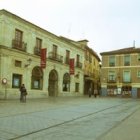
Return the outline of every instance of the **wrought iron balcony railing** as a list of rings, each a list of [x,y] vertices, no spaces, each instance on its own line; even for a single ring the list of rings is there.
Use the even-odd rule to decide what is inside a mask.
[[[63,63],[63,56],[62,56],[58,54],[53,52],[49,52],[48,54],[48,58],[52,60],[57,61]]]
[[[27,43],[25,43],[25,42],[14,39],[12,41],[12,48],[17,49],[23,51],[27,52],[26,51]]]

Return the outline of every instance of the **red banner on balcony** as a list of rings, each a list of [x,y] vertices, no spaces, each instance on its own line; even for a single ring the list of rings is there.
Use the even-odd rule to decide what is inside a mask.
[[[45,48],[41,49],[41,56],[40,54],[41,62],[41,68],[46,68],[46,54],[47,50],[48,49]]]
[[[70,59],[69,63],[70,71],[70,75],[73,75],[74,73],[74,59]]]

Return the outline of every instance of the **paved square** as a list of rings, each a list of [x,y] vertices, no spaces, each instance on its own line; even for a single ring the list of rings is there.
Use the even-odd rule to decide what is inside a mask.
[[[120,125],[123,121],[127,119],[132,115],[138,110],[139,110],[140,106],[139,100],[132,99],[112,98],[100,98],[76,97],[56,97],[58,98],[36,99],[30,99],[25,103],[21,103],[17,100],[0,100],[0,140],[60,140],[92,140],[105,139],[106,135],[113,130],[116,126]]]

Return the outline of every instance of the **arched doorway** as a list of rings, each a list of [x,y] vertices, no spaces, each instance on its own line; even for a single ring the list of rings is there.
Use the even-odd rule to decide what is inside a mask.
[[[51,72],[49,74],[49,87],[48,88],[49,96],[57,96],[58,94],[58,75],[56,70],[51,70]]]
[[[70,77],[69,73],[65,73],[63,77],[63,91],[65,91],[69,92],[70,90]]]
[[[37,66],[35,67],[34,67],[32,71],[31,84],[31,88],[34,89],[40,89],[40,91],[43,87],[43,72],[41,68]]]

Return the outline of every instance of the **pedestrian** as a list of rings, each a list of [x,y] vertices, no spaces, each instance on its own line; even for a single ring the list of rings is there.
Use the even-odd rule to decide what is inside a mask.
[[[94,96],[96,99],[97,95],[97,89],[95,89],[94,92]]]
[[[91,86],[88,91],[89,97],[91,97],[92,93]]]
[[[22,84],[20,88],[20,102],[26,102],[27,91],[24,84]]]

